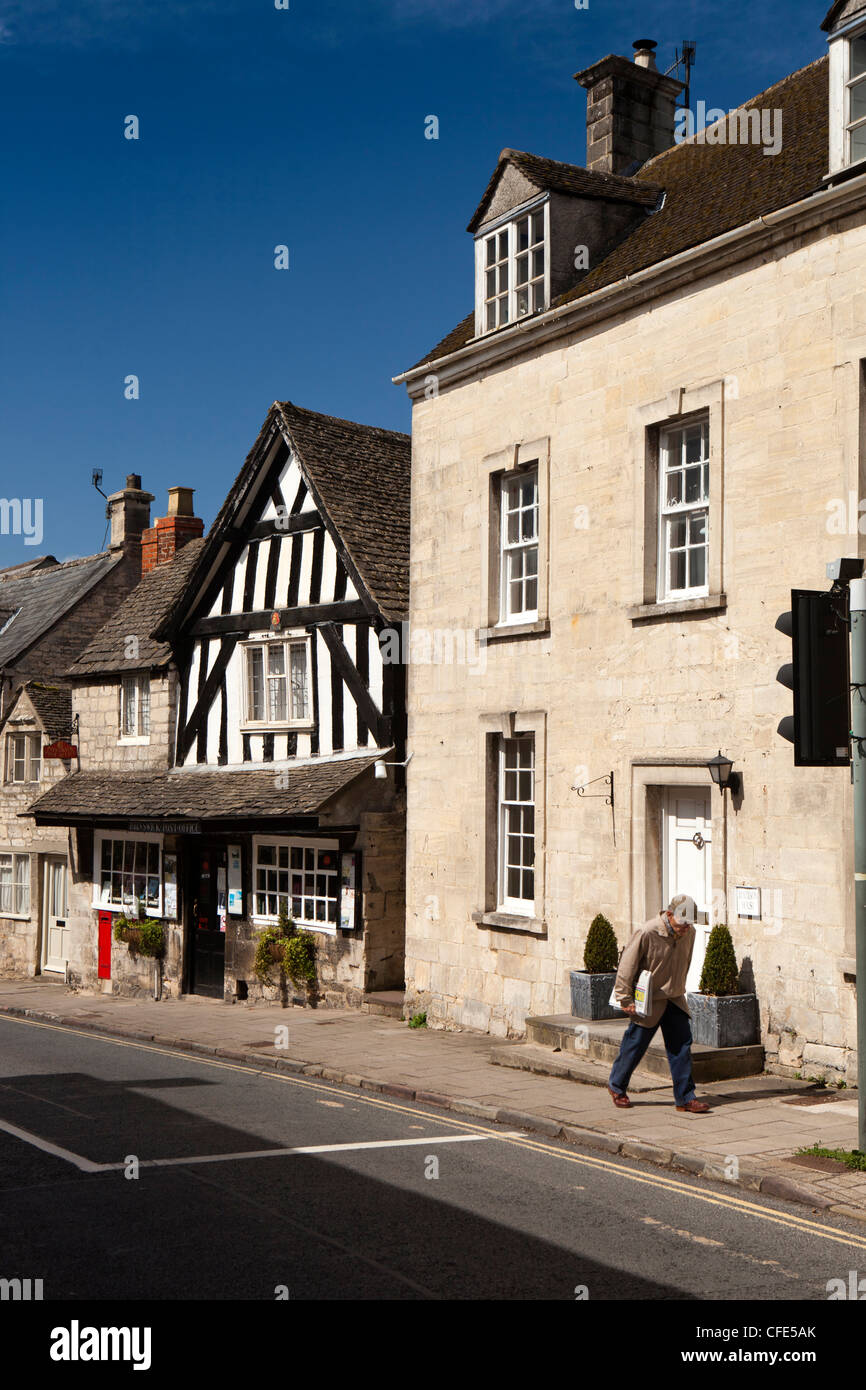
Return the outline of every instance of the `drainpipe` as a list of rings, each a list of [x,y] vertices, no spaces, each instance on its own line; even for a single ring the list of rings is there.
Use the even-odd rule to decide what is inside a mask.
[[[852,756],[854,835],[854,881],[856,948],[858,1084],[858,1149],[866,1152],[866,747],[866,611],[866,580],[859,578],[850,581],[852,724]]]

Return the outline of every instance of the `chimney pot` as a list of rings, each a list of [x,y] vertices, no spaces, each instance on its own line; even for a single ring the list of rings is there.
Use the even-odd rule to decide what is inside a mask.
[[[158,565],[168,562],[190,540],[200,538],[204,531],[204,522],[193,514],[193,488],[174,486],[168,489],[168,506],[167,515],[156,520],[153,526],[142,534],[142,573],[146,574]]]
[[[655,57],[656,41],[645,39],[634,41],[633,46],[635,50],[634,63],[651,71],[658,71]]]

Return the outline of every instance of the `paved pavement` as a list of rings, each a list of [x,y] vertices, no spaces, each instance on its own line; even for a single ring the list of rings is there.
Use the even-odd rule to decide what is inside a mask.
[[[559,1135],[594,1148],[714,1178],[866,1222],[866,1173],[808,1168],[791,1161],[797,1149],[818,1142],[829,1147],[857,1148],[857,1092],[818,1092],[808,1084],[771,1075],[699,1086],[698,1091],[713,1107],[709,1115],[677,1113],[671,1088],[649,1079],[648,1089],[633,1093],[632,1109],[617,1110],[604,1088],[492,1064],[491,1048],[503,1044],[484,1035],[409,1028],[403,1021],[349,1010],[319,1010],[225,1003],[197,998],[162,1001],[70,993],[62,984],[0,979],[0,1011],[177,1048],[230,1057],[411,1099],[551,1136]]]

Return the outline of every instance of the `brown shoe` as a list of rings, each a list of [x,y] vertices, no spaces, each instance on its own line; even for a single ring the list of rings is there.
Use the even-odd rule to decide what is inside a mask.
[[[615,1105],[619,1108],[631,1108],[632,1103],[626,1094],[615,1093],[608,1085],[607,1089],[612,1098]]]
[[[693,1099],[684,1105],[677,1105],[676,1108],[679,1111],[683,1111],[691,1113],[706,1113],[710,1111],[710,1106],[706,1103],[697,1099]]]

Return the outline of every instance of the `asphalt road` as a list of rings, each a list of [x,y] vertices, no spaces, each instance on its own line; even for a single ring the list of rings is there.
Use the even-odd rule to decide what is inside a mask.
[[[827,1300],[827,1281],[866,1267],[866,1229],[842,1219],[812,1215],[808,1209],[527,1135],[325,1082],[289,1077],[35,1023],[0,1018],[0,1278],[42,1278],[45,1300],[147,1299],[296,1300],[694,1300]]]

